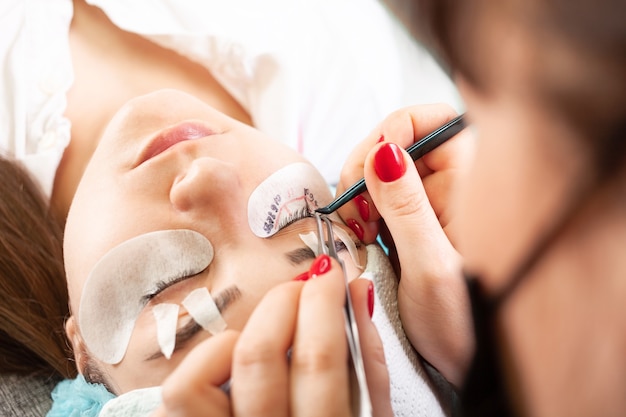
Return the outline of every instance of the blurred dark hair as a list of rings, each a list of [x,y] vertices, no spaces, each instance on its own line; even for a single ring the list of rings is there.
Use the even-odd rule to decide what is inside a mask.
[[[67,291],[62,254],[62,232],[59,224],[50,212],[47,201],[38,186],[19,163],[0,157],[0,372],[4,373],[54,375],[71,378],[77,371],[68,359],[71,355],[63,324],[69,312]]]
[[[547,104],[552,111],[576,129],[597,153],[601,170],[608,164],[620,164],[624,161],[626,122],[626,2],[622,0],[496,0],[383,0],[417,40],[424,44],[452,75],[459,74],[480,91],[488,93],[490,88],[490,74],[501,69],[494,67],[494,55],[511,46],[505,38],[515,29],[527,36],[536,58],[531,64],[530,85],[526,85],[539,101]]]

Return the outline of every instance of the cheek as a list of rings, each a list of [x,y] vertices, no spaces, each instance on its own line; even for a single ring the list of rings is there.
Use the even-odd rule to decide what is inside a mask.
[[[170,360],[158,359],[151,361],[146,361],[147,356],[159,350],[159,346],[156,337],[155,323],[142,315],[138,320],[130,340],[126,354],[121,362],[117,365],[113,366],[107,365],[107,371],[114,383],[119,389],[118,395],[136,389],[149,387],[162,384],[164,380],[177,366],[184,356],[177,351]]]
[[[496,186],[494,173],[498,171],[498,179],[502,174],[494,159],[489,156],[489,146],[485,142],[487,135],[483,134],[479,142],[475,162],[470,175],[466,176],[461,188],[459,217],[460,237],[460,250],[465,258],[467,266],[470,270],[484,273],[483,269],[487,263],[485,257],[488,253],[489,242],[493,241],[496,236],[492,236],[499,220],[494,218],[494,214],[499,214],[499,207],[495,205],[494,193]]]
[[[471,173],[466,178],[461,188],[459,217],[460,235],[460,250],[465,258],[467,268],[472,272],[491,277],[501,277],[507,273],[517,258],[521,237],[527,227],[526,221],[533,204],[533,194],[536,190],[529,175],[532,170],[528,159],[529,151],[523,139],[523,131],[513,135],[506,126],[511,122],[501,118],[499,123],[492,120],[478,131],[479,137],[476,154]]]

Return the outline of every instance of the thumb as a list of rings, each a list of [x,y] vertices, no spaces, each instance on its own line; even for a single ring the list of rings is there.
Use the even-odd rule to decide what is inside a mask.
[[[364,169],[365,178],[371,198],[385,223],[396,247],[399,261],[403,270],[420,271],[424,273],[439,275],[443,272],[440,268],[450,268],[450,254],[455,252],[441,225],[425,191],[421,178],[411,158],[406,151],[394,143],[385,142],[372,149],[367,157]]]

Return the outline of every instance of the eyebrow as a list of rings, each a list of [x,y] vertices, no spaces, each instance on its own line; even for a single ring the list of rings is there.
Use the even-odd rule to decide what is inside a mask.
[[[291,251],[285,253],[285,255],[291,264],[298,265],[306,261],[315,259],[315,254],[312,249],[308,247],[301,247]]]
[[[222,313],[230,306],[241,297],[241,291],[235,284],[218,293],[214,298],[215,303],[220,313]],[[175,350],[181,347],[203,329],[196,321],[191,318],[190,319],[187,324],[176,331],[175,346]],[[164,356],[160,349],[146,358],[145,361],[151,361]]]

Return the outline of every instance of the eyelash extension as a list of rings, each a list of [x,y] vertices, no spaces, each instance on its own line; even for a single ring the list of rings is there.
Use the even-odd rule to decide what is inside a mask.
[[[335,247],[335,251],[338,252],[342,251],[347,250],[345,243],[340,240],[335,240],[334,245]]]
[[[308,207],[309,206],[305,206],[292,213],[287,216],[282,216],[282,217],[278,225],[278,231],[294,223],[307,217],[311,217],[311,213]]]
[[[338,252],[343,251],[348,249],[344,242],[338,239],[336,240],[335,241],[335,248],[336,252]],[[361,248],[362,247],[362,243],[359,241],[353,241],[357,250]]]

